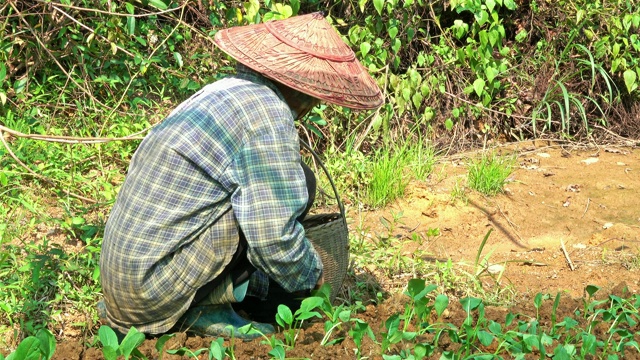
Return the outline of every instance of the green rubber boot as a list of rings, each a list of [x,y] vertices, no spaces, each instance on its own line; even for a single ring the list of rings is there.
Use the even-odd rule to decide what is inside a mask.
[[[254,339],[264,335],[272,334],[276,331],[273,326],[269,324],[254,322],[244,319],[235,312],[230,304],[221,304],[219,305],[208,305],[192,307],[181,318],[178,323],[180,330],[193,333],[200,336],[220,336],[225,338],[229,338],[233,337],[246,340]],[[240,331],[239,329],[251,323],[253,330]]]

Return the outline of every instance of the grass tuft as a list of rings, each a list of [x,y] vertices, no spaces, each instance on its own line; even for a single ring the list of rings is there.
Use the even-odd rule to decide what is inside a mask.
[[[472,189],[476,190],[486,195],[495,195],[502,192],[506,180],[512,172],[515,162],[515,156],[504,157],[493,153],[491,155],[483,154],[481,158],[473,161],[469,164],[468,179],[468,186]]]

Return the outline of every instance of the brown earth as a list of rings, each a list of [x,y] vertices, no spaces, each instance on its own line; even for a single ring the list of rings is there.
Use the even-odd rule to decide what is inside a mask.
[[[389,231],[379,219],[399,218],[391,236],[403,250],[403,254],[428,253],[431,260],[451,260],[454,265],[475,272],[495,263],[505,268],[500,276],[480,278],[499,282],[499,287],[511,287],[517,291],[511,307],[488,307],[486,317],[503,324],[508,312],[519,314],[525,320],[536,314],[531,300],[536,293],[562,294],[557,317],[571,316],[584,305],[581,300],[586,285],[592,284],[603,288],[598,294],[603,297],[610,293],[626,296],[640,291],[640,153],[637,149],[604,147],[578,151],[559,147],[525,144],[500,149],[505,153],[518,149],[518,165],[505,188],[505,193],[494,197],[486,197],[467,190],[467,200],[452,200],[452,191],[466,181],[466,160],[460,157],[438,165],[437,170],[425,182],[414,182],[403,199],[380,211],[349,211],[352,232],[365,230],[373,242],[375,234]],[[379,305],[369,305],[357,317],[369,323],[375,334],[379,335],[387,318],[393,314],[402,312],[409,299],[401,293],[411,275],[389,277],[372,269],[353,270],[352,276],[373,278],[390,296]],[[340,359],[354,359],[356,346],[351,338],[332,346],[319,346],[324,333],[322,321],[308,324],[300,333],[294,349],[287,352],[287,358]],[[101,350],[85,347],[78,339],[62,339],[56,352],[55,359],[102,359]],[[257,340],[250,342],[235,341],[235,358],[240,359],[267,359],[270,347]],[[213,339],[179,334],[167,343],[164,349],[175,349],[185,346],[191,349],[208,347]],[[449,307],[442,320],[459,326],[466,316],[452,293]],[[365,337],[361,355],[380,360],[380,346]],[[440,235],[428,238],[421,243],[400,240],[410,238],[412,233],[421,234],[432,228],[438,228]],[[478,268],[473,265],[484,236],[493,228],[481,256],[488,261]],[[541,325],[548,324],[552,312],[551,299],[540,308]],[[147,339],[140,350],[150,358],[157,358],[154,339]],[[440,344],[438,351],[452,350],[456,347],[445,338]],[[625,351],[624,359],[640,358],[637,352]],[[335,338],[346,335],[346,327],[335,334]],[[163,359],[176,359],[181,357],[165,354]],[[346,286],[354,286],[355,279],[350,278]],[[395,348],[410,347],[410,343]]]

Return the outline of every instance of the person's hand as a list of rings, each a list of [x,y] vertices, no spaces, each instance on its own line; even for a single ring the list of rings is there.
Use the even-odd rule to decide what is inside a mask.
[[[319,290],[320,288],[324,283],[324,274],[321,274],[319,278],[315,287],[314,286],[314,290]]]

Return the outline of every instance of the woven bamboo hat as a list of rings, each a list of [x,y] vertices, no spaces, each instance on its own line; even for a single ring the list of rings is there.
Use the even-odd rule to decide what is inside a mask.
[[[341,38],[320,12],[273,21],[261,24],[236,27],[221,30],[216,33],[214,40],[221,49],[239,62],[272,79],[296,90],[328,102],[355,109],[371,109],[379,107],[383,102],[383,96],[377,84],[355,57],[355,53]]]

